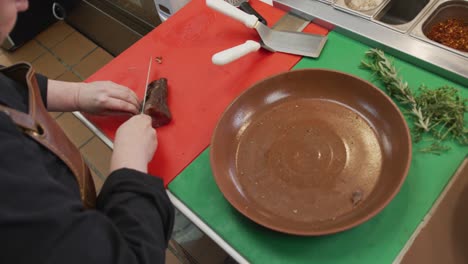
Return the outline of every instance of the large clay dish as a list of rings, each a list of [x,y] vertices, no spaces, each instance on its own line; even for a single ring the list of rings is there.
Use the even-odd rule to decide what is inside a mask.
[[[328,70],[308,69],[282,73],[257,83],[235,99],[222,115],[212,137],[210,157],[215,180],[226,199],[240,212],[260,225],[282,232],[300,235],[321,235],[339,232],[360,224],[374,216],[386,206],[398,192],[407,174],[411,160],[411,140],[407,125],[397,106],[381,91],[368,82],[348,74]]]

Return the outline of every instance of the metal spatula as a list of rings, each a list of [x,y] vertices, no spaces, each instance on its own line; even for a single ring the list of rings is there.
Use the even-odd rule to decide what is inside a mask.
[[[207,6],[217,11],[233,18],[243,23],[250,28],[255,28],[261,39],[261,44],[254,41],[248,41],[241,45],[235,47],[227,53],[231,54],[230,58],[236,59],[248,53],[255,51],[262,47],[273,52],[281,52],[295,54],[310,57],[318,57],[320,54],[327,39],[326,36],[296,32],[279,31],[273,30],[258,21],[256,16],[247,14],[222,0],[206,0]],[[218,64],[228,63],[233,60],[227,61],[225,60]],[[241,56],[236,56],[240,54]]]

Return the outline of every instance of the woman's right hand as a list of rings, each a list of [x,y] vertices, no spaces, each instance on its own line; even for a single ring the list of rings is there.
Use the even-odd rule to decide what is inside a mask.
[[[128,168],[147,173],[147,165],[152,160],[158,144],[156,130],[151,126],[152,121],[150,116],[142,114],[134,116],[120,126],[117,130],[114,142],[114,148],[111,160],[110,170],[111,172],[121,168]]]

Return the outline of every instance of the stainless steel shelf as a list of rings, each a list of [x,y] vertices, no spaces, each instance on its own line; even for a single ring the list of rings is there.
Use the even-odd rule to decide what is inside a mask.
[[[468,87],[468,58],[450,51],[441,47],[416,38],[407,33],[403,33],[380,24],[373,22],[361,17],[352,15],[335,9],[331,6],[315,0],[273,0],[274,6],[279,8],[296,14],[306,19],[313,20],[313,22],[369,45],[383,50],[388,53],[435,73]]]

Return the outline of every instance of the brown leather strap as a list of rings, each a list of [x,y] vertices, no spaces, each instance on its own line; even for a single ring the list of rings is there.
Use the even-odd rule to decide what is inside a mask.
[[[51,151],[61,159],[69,168],[74,175],[79,186],[81,198],[86,209],[95,207],[96,196],[94,184],[89,169],[76,146],[69,140],[60,127],[48,113],[43,103],[34,73],[30,65],[25,63],[20,63],[0,70],[2,72],[10,78],[24,85],[24,87],[28,87],[29,97],[29,113],[27,114],[21,112],[4,106],[0,106],[0,110],[4,112],[10,116],[17,126],[21,128],[23,132]]]
[[[38,129],[37,125],[33,119],[29,115],[17,110],[13,109],[0,105],[0,110],[10,117],[14,122],[14,123],[22,129],[25,130],[38,131]]]

